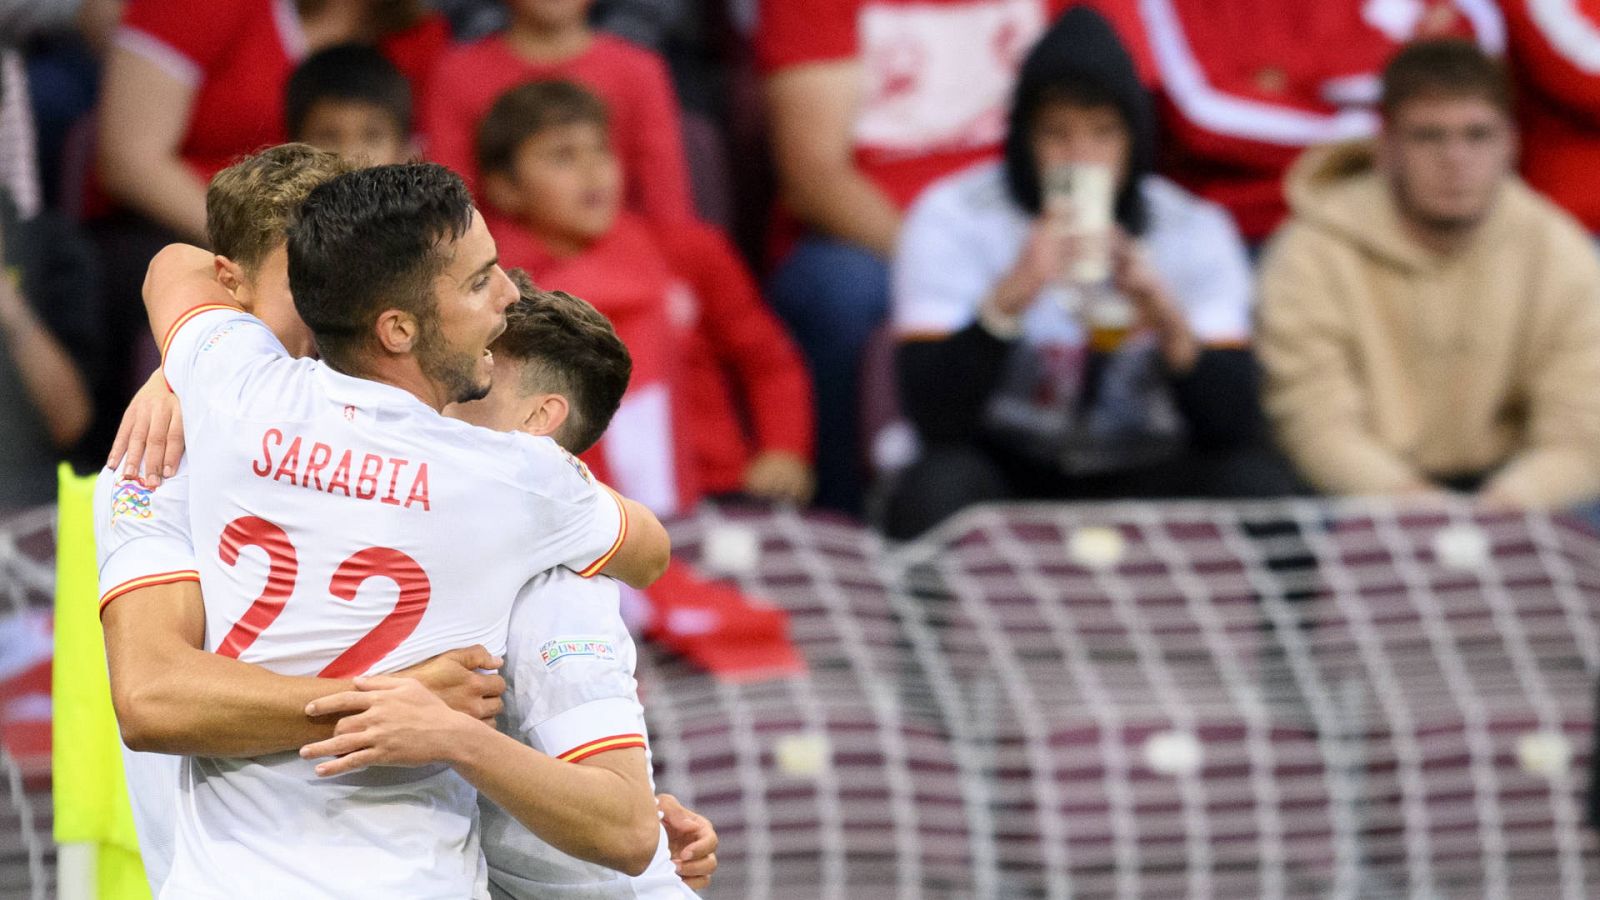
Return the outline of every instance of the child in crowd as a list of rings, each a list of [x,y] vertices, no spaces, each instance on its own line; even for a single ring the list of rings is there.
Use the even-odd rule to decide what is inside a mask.
[[[432,94],[424,101],[422,126],[427,157],[460,173],[482,200],[480,179],[474,163],[473,140],[482,119],[497,97],[513,86],[533,80],[569,79],[585,85],[603,99],[610,112],[615,150],[625,176],[625,205],[663,225],[694,217],[678,105],[663,61],[653,53],[613,36],[596,33],[588,26],[587,13],[593,0],[507,0],[513,20],[506,32],[446,54],[435,73]]]
[[[293,73],[287,85],[285,107],[288,133],[293,140],[336,153],[355,165],[380,165],[406,162],[415,156],[412,140],[412,102],[410,85],[402,73],[377,50],[363,45],[347,44],[328,48],[307,58]]]
[[[668,230],[621,208],[622,168],[612,147],[606,107],[597,97],[571,82],[537,82],[516,87],[494,102],[477,136],[476,157],[482,176],[483,213],[498,244],[503,265],[524,267],[541,286],[582,295],[612,320],[634,357],[634,380],[606,438],[588,456],[600,477],[664,515],[686,511],[701,494],[741,492],[769,499],[805,503],[812,491],[810,386],[793,344],[763,303],[751,278],[725,240],[709,227],[683,220]]]

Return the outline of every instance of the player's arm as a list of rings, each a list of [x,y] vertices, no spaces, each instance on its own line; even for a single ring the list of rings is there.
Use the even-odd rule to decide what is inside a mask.
[[[212,756],[247,756],[284,750],[332,734],[332,722],[315,722],[304,715],[304,703],[341,689],[340,682],[280,677],[262,668],[202,650],[205,624],[203,600],[198,581],[187,580],[136,589],[116,598],[101,613],[113,699],[124,742],[133,750]]]
[[[546,755],[476,719],[449,709],[414,680],[388,677],[357,678],[357,691],[313,701],[305,710],[310,717],[341,716],[333,738],[302,747],[302,758],[339,757],[317,765],[318,775],[329,777],[374,765],[413,766],[445,762],[544,841],[564,853],[635,876],[648,868],[659,843],[659,825],[642,739],[566,762]]]
[[[618,495],[617,499],[622,508],[624,520],[620,544],[611,558],[597,572],[612,577],[636,589],[642,589],[652,584],[665,572],[671,557],[671,542],[665,528],[651,511],[641,504]]]
[[[333,719],[310,719],[305,713],[306,703],[353,688],[353,681],[280,675],[262,667],[203,650],[205,619],[203,599],[198,581],[182,580],[125,591],[105,606],[102,615],[113,701],[124,741],[131,749],[202,756],[250,756],[289,750],[333,735]],[[476,670],[498,668],[499,662],[481,646],[446,653],[406,671],[454,708],[476,717],[492,719],[500,710],[504,680]]]
[[[711,822],[703,816],[686,807],[672,794],[657,794],[657,805],[661,813],[661,822],[669,840],[669,848],[677,873],[691,889],[698,891],[707,888],[718,865],[716,854],[719,838]]]
[[[170,244],[157,253],[149,265],[142,290],[143,297],[154,339],[163,346],[173,325],[187,312],[198,307],[214,305],[239,306],[234,298],[214,277],[215,256],[204,249],[186,244]]]

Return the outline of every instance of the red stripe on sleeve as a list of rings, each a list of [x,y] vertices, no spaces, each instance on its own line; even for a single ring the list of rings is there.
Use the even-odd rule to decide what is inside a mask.
[[[154,574],[130,579],[108,590],[102,597],[99,604],[99,614],[103,616],[106,607],[112,602],[128,593],[143,588],[188,581],[199,582],[198,572],[193,570],[180,570],[171,572]]]
[[[643,734],[626,734],[607,737],[588,742],[559,755],[557,759],[565,762],[576,763],[602,753],[615,750],[647,747]]]

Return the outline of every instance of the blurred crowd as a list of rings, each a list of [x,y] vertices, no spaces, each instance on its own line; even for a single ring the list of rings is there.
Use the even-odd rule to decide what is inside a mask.
[[[613,321],[634,359],[634,377],[609,433],[585,458],[605,480],[668,517],[711,497],[738,495],[864,517],[898,539],[914,536],[970,504],[997,500],[1473,493],[1487,505],[1587,508],[1600,490],[1600,15],[1588,5],[1530,0],[377,0],[0,0],[0,446],[0,509],[50,502],[56,459],[101,466],[125,404],[157,367],[138,298],[146,263],[167,242],[206,242],[206,180],[239,157],[271,144],[301,140],[369,165],[423,158],[454,168],[472,188],[506,265],[590,302]]]

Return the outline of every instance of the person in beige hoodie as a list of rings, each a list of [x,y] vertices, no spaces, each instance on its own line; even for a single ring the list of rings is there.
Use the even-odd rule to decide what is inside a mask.
[[[1469,490],[1494,507],[1565,507],[1600,496],[1600,260],[1589,237],[1573,220],[1513,175],[1516,141],[1507,82],[1498,64],[1467,41],[1444,40],[1416,43],[1396,56],[1384,74],[1381,135],[1372,143],[1323,148],[1306,154],[1291,171],[1287,188],[1293,217],[1272,241],[1261,270],[1258,350],[1265,370],[1264,403],[1278,440],[1305,479],[1324,494],[1395,495]]]

